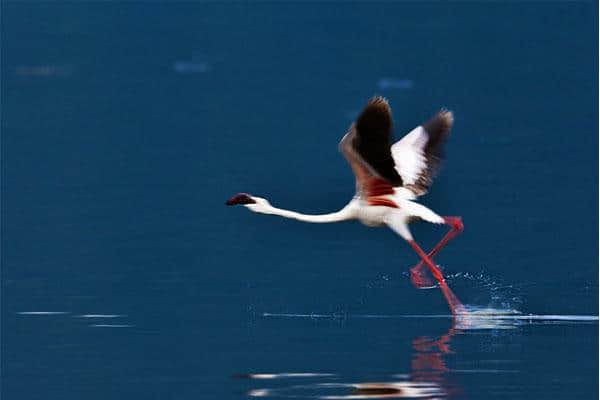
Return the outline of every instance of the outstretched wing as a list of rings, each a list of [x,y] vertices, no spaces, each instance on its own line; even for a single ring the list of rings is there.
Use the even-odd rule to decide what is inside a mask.
[[[350,164],[356,177],[357,185],[357,191],[361,192],[372,185],[373,179],[380,181],[380,185],[389,186],[388,192],[392,187],[402,186],[402,178],[394,167],[394,160],[390,151],[391,144],[392,122],[391,111],[387,100],[382,97],[376,97],[371,99],[356,121],[342,139],[340,143],[340,149]]]
[[[417,196],[425,194],[430,186],[442,163],[444,145],[453,123],[453,113],[444,109],[423,125],[416,128],[405,136],[399,141],[392,145],[391,152],[395,163],[395,167],[403,182],[403,186],[411,191]]]

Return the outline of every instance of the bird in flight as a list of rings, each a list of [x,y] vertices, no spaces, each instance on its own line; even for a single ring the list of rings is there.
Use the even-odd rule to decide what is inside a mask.
[[[433,283],[427,275],[426,267],[431,271],[454,314],[464,312],[464,307],[448,286],[441,272],[432,259],[446,244],[464,229],[461,217],[439,215],[414,200],[426,193],[439,169],[442,160],[443,148],[453,123],[453,114],[444,108],[429,120],[411,131],[400,140],[392,144],[392,112],[387,100],[382,97],[373,97],[339,143],[339,147],[353,170],[356,180],[356,194],[349,203],[337,212],[318,215],[309,215],[274,207],[265,199],[245,193],[239,193],[227,200],[226,205],[242,205],[254,212],[280,216],[313,223],[328,223],[356,219],[368,226],[387,226],[409,243],[422,260],[410,270],[411,281],[418,288],[432,287]],[[421,220],[431,223],[448,225],[451,229],[427,255],[415,241],[409,229],[409,222]]]

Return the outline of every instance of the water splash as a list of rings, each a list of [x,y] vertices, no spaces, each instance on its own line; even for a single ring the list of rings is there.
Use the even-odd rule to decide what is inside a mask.
[[[447,282],[452,288],[460,293],[465,289],[469,290],[471,302],[482,304],[486,304],[488,308],[507,309],[517,309],[523,304],[522,293],[522,288],[528,284],[524,282],[515,284],[507,282],[501,278],[492,275],[482,270],[476,273],[457,271],[459,272],[445,272],[444,275]]]
[[[465,305],[463,311],[455,315],[447,314],[345,314],[343,318],[352,319],[448,319],[455,322],[455,328],[461,330],[486,329],[511,329],[524,325],[556,323],[566,324],[595,323],[599,322],[599,317],[594,315],[525,314],[513,309],[503,309]],[[263,318],[288,318],[327,319],[334,320],[339,318],[337,314],[319,313],[270,313],[266,312],[261,314]]]

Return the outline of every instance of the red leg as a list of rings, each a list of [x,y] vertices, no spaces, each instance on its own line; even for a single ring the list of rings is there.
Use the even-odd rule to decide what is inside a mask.
[[[430,259],[434,256],[451,240],[464,230],[464,226],[460,217],[443,217],[446,224],[451,226],[451,229],[432,250],[428,255]],[[426,269],[425,271],[424,261],[420,261],[417,265],[410,270],[411,276],[411,282],[418,288],[423,288],[432,287],[433,283],[430,278],[426,274]]]
[[[407,241],[422,259],[424,263],[428,266],[437,281],[442,291],[442,292],[448,303],[452,313],[455,314],[464,312],[464,307],[462,304],[450,289],[446,283],[444,278],[440,270],[436,267],[425,253],[414,240]]]

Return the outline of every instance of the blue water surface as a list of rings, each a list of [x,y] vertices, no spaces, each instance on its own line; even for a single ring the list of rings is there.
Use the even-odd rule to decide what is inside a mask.
[[[595,1],[566,2],[410,2],[212,3],[190,2],[2,2],[1,107],[2,182],[1,356],[1,399],[188,399],[399,397],[424,398],[598,398],[598,10]],[[385,95],[393,107],[397,139],[445,106],[454,111],[456,119],[443,170],[423,203],[442,215],[462,215],[467,229],[436,258],[458,298],[478,310],[503,310],[508,317],[452,319],[440,291],[412,288],[406,271],[419,260],[409,246],[388,229],[370,229],[355,222],[316,225],[260,215],[222,205],[228,197],[243,190],[267,198],[276,206],[314,213],[336,211],[354,195],[354,177],[336,145],[370,96]],[[445,233],[445,228],[415,223],[412,233],[428,249]]]

